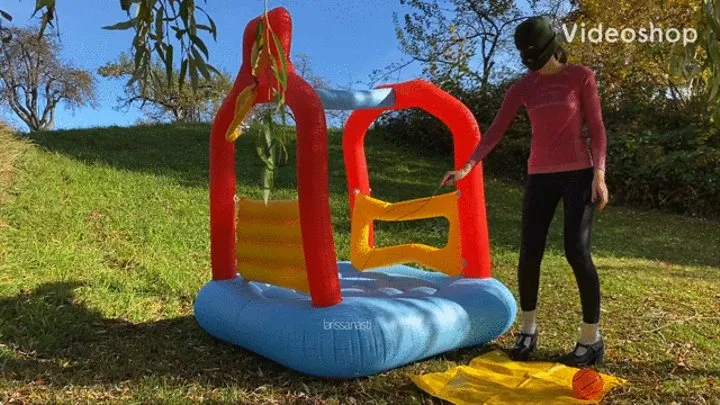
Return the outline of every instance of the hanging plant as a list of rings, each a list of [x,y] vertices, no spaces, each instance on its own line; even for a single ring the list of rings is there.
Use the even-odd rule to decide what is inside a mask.
[[[235,116],[226,133],[226,139],[230,142],[234,142],[242,133],[242,123],[247,117],[257,98],[259,81],[258,74],[264,71],[269,63],[275,80],[275,85],[269,88],[271,98],[275,104],[275,108],[266,110],[261,119],[261,129],[254,132],[256,137],[255,141],[256,153],[263,163],[263,168],[261,174],[261,182],[263,193],[263,200],[267,203],[274,188],[279,168],[287,164],[288,154],[286,144],[287,136],[282,132],[287,123],[285,98],[288,82],[288,66],[284,57],[285,51],[279,38],[272,28],[268,16],[268,6],[266,1],[264,14],[258,23],[256,35],[251,54],[252,75],[254,79],[254,83],[243,89],[237,96],[235,107]],[[275,120],[278,115],[283,128],[279,128]],[[270,51],[273,47],[277,57]]]

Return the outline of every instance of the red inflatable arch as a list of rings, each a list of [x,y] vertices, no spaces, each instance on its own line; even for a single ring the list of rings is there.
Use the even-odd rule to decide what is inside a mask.
[[[278,36],[286,53],[283,57],[288,65],[288,87],[285,102],[294,113],[297,131],[297,173],[300,222],[308,280],[313,306],[319,307],[333,306],[341,301],[336,254],[333,240],[329,200],[327,140],[327,130],[324,111],[320,98],[310,85],[295,72],[288,56],[290,51],[292,26],[290,14],[283,7],[269,11],[268,18],[272,29]],[[236,184],[235,161],[235,143],[225,140],[225,134],[234,116],[236,98],[240,91],[253,83],[250,60],[252,47],[260,17],[252,21],[245,30],[243,41],[243,63],[230,93],[223,102],[212,125],[210,143],[210,210],[211,232],[211,260],[213,280],[229,280],[237,277],[235,244],[236,217],[235,202]],[[257,103],[270,102],[269,89],[277,83],[268,63],[267,69],[259,74]],[[278,57],[275,47],[271,47],[274,56]]]
[[[356,192],[371,195],[364,141],[367,131],[373,122],[382,114],[389,111],[413,108],[423,109],[443,122],[449,127],[453,137],[455,167],[462,167],[467,161],[480,139],[480,132],[477,122],[469,109],[457,99],[427,81],[416,80],[387,86],[393,89],[396,97],[395,107],[381,109],[355,110],[348,119],[343,137],[343,144],[351,211],[354,206]],[[482,166],[478,164],[469,175],[457,184],[460,195],[458,202],[463,263],[463,276],[469,278],[489,278],[491,274],[491,267],[488,230],[486,214]]]

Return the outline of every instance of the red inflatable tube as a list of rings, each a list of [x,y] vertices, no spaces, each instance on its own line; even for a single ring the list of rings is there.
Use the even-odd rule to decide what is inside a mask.
[[[471,111],[457,99],[427,81],[415,80],[387,86],[394,89],[397,101],[395,107],[384,109],[360,110],[353,112],[347,121],[343,137],[343,149],[348,181],[348,188],[351,212],[354,206],[355,192],[370,195],[370,188],[367,164],[364,147],[364,141],[368,128],[383,112],[412,108],[421,108],[442,121],[448,126],[453,136],[455,166],[459,168],[465,164],[479,141],[480,137],[479,127]],[[457,184],[460,195],[458,202],[461,235],[462,255],[464,260],[463,275],[468,278],[487,278],[491,276],[491,266],[482,169],[480,163],[469,175]]]
[[[301,228],[308,279],[313,307],[331,306],[341,302],[340,285],[338,277],[336,253],[333,240],[329,201],[327,139],[327,130],[324,111],[320,99],[311,87],[295,73],[288,57],[291,43],[292,25],[290,14],[283,7],[268,12],[270,25],[279,38],[286,53],[283,57],[288,65],[288,87],[286,95],[287,104],[294,113],[297,129],[297,170]],[[237,278],[235,244],[235,227],[236,222],[235,201],[236,184],[234,143],[225,140],[225,134],[234,116],[236,98],[240,91],[254,82],[250,69],[250,56],[260,16],[247,25],[243,41],[243,63],[230,93],[223,102],[212,125],[210,144],[210,198],[211,260],[213,280],[224,280]],[[258,103],[270,101],[270,88],[277,84],[268,64],[267,70],[259,73]],[[276,58],[277,53],[270,48]]]

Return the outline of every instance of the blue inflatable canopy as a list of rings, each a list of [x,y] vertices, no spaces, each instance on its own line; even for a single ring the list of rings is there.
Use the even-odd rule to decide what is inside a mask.
[[[394,90],[386,88],[381,89],[367,90],[337,90],[315,89],[322,101],[323,105],[326,110],[351,110],[381,108],[388,108],[394,106],[396,102]]]

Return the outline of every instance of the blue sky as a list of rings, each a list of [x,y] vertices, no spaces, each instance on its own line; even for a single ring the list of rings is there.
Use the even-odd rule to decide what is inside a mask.
[[[373,70],[384,67],[403,58],[395,36],[392,15],[394,11],[403,11],[399,1],[381,0],[270,0],[270,7],[282,6],[289,9],[294,18],[294,33],[293,54],[303,53],[310,56],[313,70],[336,86],[344,87],[351,83],[366,82]],[[116,0],[75,0],[58,2],[59,25],[63,47],[61,58],[77,66],[94,72],[102,65],[117,58],[120,53],[129,50],[132,32],[108,31],[100,28],[127,19]],[[217,43],[207,36],[211,64],[230,73],[233,77],[239,68],[241,35],[246,23],[263,11],[263,0],[210,0],[204,7],[214,19],[218,27]],[[113,125],[130,126],[142,115],[137,111],[124,112],[114,110],[117,97],[123,93],[123,81],[97,77],[99,109],[84,108],[72,112],[60,107],[56,114],[56,128],[81,128]],[[13,25],[27,25],[36,22],[30,18],[35,1],[3,1],[3,8],[14,16]],[[411,67],[401,73],[399,79],[415,78],[419,69]],[[363,88],[363,84],[355,84],[354,88]]]

